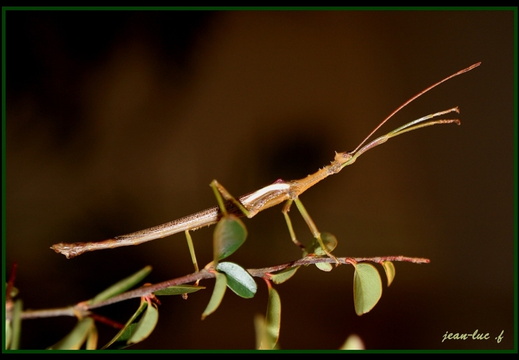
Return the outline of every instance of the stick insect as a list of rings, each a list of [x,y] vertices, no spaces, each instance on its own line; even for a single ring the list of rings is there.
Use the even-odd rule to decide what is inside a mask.
[[[285,218],[292,241],[298,246],[303,247],[301,243],[297,240],[288,213],[294,203],[310,230],[313,236],[328,256],[336,259],[327,249],[323,242],[320,232],[308,214],[299,197],[307,190],[329,176],[338,173],[345,167],[354,163],[364,152],[384,143],[394,137],[421,128],[439,124],[455,124],[460,125],[460,119],[438,119],[436,118],[453,112],[459,113],[458,107],[456,107],[430,114],[399,127],[392,131],[369,142],[368,141],[384,124],[403,108],[430,90],[452,78],[467,72],[479,66],[482,62],[478,62],[447,77],[433,84],[412,97],[397,108],[377,126],[372,131],[353,151],[345,152],[336,152],[333,161],[316,172],[298,180],[284,181],[280,179],[271,184],[251,193],[235,198],[220,184],[214,179],[211,185],[219,201],[219,205],[163,224],[98,242],[57,243],[51,246],[52,250],[65,256],[69,259],[90,251],[115,248],[125,246],[136,245],[182,232],[189,238],[189,231],[193,231],[202,227],[215,224],[224,216],[231,214],[239,217],[244,216],[251,218],[260,212],[285,202],[282,212]],[[221,196],[226,200],[224,205]]]

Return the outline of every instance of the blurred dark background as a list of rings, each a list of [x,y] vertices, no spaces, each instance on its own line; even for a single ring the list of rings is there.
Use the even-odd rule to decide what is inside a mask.
[[[353,309],[353,267],[344,265],[327,274],[312,267],[301,269],[293,279],[276,287],[282,300],[281,349],[337,349],[353,333],[360,335],[368,349],[512,349],[514,336],[514,52],[514,15],[512,11],[343,11],[6,11],[6,214],[4,272],[17,263],[16,283],[25,308],[38,309],[65,306],[90,298],[106,287],[148,265],[154,266],[148,282],[158,282],[191,273],[193,269],[183,233],[134,247],[91,252],[69,261],[48,248],[56,242],[95,241],[157,225],[217,204],[208,183],[217,178],[236,197],[277,180],[301,178],[332,161],[335,151],[352,150],[381,120],[410,97],[435,82],[480,60],[483,65],[434,89],[403,110],[382,129],[380,135],[418,117],[459,105],[462,126],[438,126],[409,133],[363,155],[355,164],[311,189],[300,197],[319,229],[335,234],[339,240],[336,256],[404,255],[430,258],[430,265],[396,263],[396,278],[371,313],[358,317]],[[208,289],[188,297],[161,297],[159,324],[150,338],[130,349],[254,349],[255,343],[253,316],[266,312],[267,286],[259,280],[257,297],[246,301],[229,291],[217,312],[202,321],[200,317],[210,297],[213,281],[202,282]],[[279,206],[245,221],[250,235],[245,245],[228,259],[248,268],[270,266],[297,259],[301,252],[292,244]],[[23,321],[21,348],[43,349],[59,340],[76,322],[71,317]],[[201,267],[211,260],[212,226],[192,233]],[[98,311],[122,322],[138,307],[138,299]],[[441,341],[445,332],[470,333],[490,333],[491,340]],[[309,242],[311,235],[294,207],[291,213],[300,240]],[[101,341],[107,340],[116,332],[100,324]],[[494,340],[503,331],[503,341]]]

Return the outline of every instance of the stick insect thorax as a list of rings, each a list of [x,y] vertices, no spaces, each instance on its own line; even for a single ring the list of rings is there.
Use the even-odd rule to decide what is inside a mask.
[[[251,218],[259,212],[287,201],[295,200],[304,192],[329,176],[338,173],[345,167],[354,163],[359,156],[371,149],[384,143],[391,138],[420,128],[440,124],[460,124],[459,119],[438,119],[436,118],[452,112],[460,113],[457,107],[434,113],[408,123],[388,133],[368,142],[381,127],[398,112],[410,103],[430,90],[452,78],[467,72],[479,66],[482,62],[478,62],[445,78],[423,90],[402,104],[380,123],[352,152],[336,152],[334,159],[331,163],[302,179],[288,181],[278,180],[258,190],[238,198],[241,210],[237,207],[231,208],[230,212],[237,216],[246,216]],[[221,210],[216,206],[176,220],[132,233],[97,242],[77,243],[59,243],[50,247],[56,252],[63,254],[69,259],[89,251],[113,248],[117,247],[135,245],[172,235],[180,232],[195,230],[202,227],[216,224],[222,216]],[[222,193],[226,190],[214,181]]]

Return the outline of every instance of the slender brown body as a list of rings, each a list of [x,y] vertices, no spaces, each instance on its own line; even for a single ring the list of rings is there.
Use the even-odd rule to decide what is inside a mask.
[[[225,205],[227,212],[237,216],[247,215],[250,219],[259,212],[287,201],[289,205],[304,192],[329,176],[338,173],[346,166],[353,164],[360,155],[369,150],[384,143],[391,138],[416,129],[437,124],[461,124],[458,119],[431,119],[453,112],[459,112],[457,107],[431,114],[408,123],[364,145],[375,132],[401,109],[420,96],[449,79],[469,71],[480,65],[479,62],[457,72],[428,87],[408,100],[394,111],[385,119],[351,152],[336,153],[333,161],[328,165],[302,179],[289,181],[279,180],[256,191],[238,198],[239,205],[244,209],[239,208],[233,201],[228,201]],[[89,251],[114,248],[124,246],[137,245],[142,243],[176,234],[180,232],[195,230],[205,226],[215,225],[222,216],[219,207],[213,207],[160,225],[98,242],[57,243],[51,246],[53,250],[64,255],[68,258],[72,258]],[[214,181],[222,194],[225,189]],[[227,200],[231,196],[227,194]]]

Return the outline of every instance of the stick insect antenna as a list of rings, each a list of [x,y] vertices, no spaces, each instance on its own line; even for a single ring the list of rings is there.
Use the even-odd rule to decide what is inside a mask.
[[[460,75],[473,69],[481,64],[481,62],[478,62],[449,76],[438,82],[428,87],[415,95],[401,105],[397,108],[376,127],[352,152],[349,152],[349,154],[354,154],[367,142],[369,138],[371,138],[376,131],[380,128],[390,119],[398,112],[405,107],[410,103],[422,95],[426,93],[437,86],[456,76]]]

